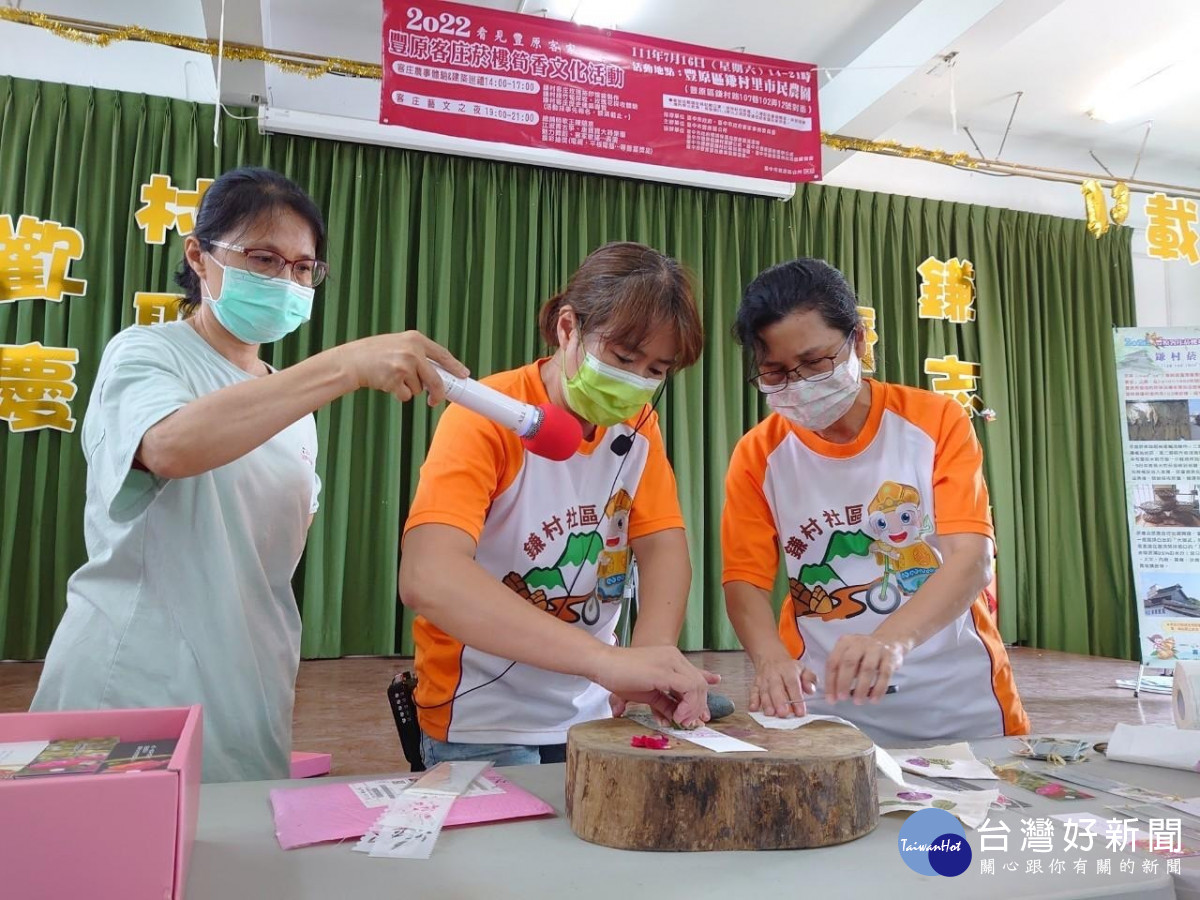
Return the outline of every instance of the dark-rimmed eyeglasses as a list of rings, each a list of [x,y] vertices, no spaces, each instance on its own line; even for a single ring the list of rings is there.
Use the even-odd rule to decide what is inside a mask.
[[[833,354],[801,363],[790,369],[781,369],[759,372],[748,379],[749,383],[754,384],[762,393],[772,393],[782,390],[789,384],[801,381],[816,382],[829,378],[836,367],[836,361],[854,337],[856,332],[852,331]]]

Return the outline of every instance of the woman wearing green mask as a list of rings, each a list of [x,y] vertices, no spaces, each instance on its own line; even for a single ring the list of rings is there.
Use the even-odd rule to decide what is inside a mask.
[[[176,280],[185,291],[183,321],[122,330],[105,349],[82,427],[82,442],[88,465],[85,525],[88,560],[69,580],[66,612],[52,642],[33,707],[37,710],[182,706],[200,702],[204,707],[204,777],[207,782],[288,777],[295,675],[299,659],[300,621],[290,583],[318,504],[317,437],[313,411],[346,393],[368,386],[408,400],[428,385],[431,403],[441,399],[442,383],[428,359],[464,376],[467,371],[444,350],[416,333],[379,335],[328,350],[287,369],[275,371],[259,358],[261,344],[280,339],[306,321],[327,265],[320,259],[326,231],[318,208],[296,184],[266,169],[239,169],[220,176],[206,192]]]
[[[463,408],[450,406],[438,425],[406,526],[400,575],[401,598],[418,616],[415,623],[418,710],[426,765],[449,759],[490,759],[501,765],[562,761],[568,727],[622,710],[626,701],[648,701],[660,714],[690,725],[707,719],[706,691],[717,678],[690,665],[676,647],[690,584],[690,562],[675,484],[651,402],[669,374],[696,362],[703,344],[702,330],[686,276],[677,262],[641,244],[615,242],[592,253],[540,316],[541,333],[554,355],[486,380],[493,387],[532,404],[551,402],[573,413],[584,427],[584,441],[566,462],[552,462],[525,452],[516,436]],[[638,559],[640,605],[631,648],[614,647],[614,630],[632,554]]]

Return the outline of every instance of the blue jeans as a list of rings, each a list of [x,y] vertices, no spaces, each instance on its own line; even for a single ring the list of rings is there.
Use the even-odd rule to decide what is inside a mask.
[[[496,767],[563,762],[565,758],[565,744],[539,745],[465,743],[461,742],[443,742],[422,733],[421,740],[422,757],[426,766],[430,768],[442,761],[476,761],[491,760]]]

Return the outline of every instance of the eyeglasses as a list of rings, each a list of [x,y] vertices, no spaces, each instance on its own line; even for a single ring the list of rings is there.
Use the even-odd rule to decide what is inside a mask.
[[[856,333],[852,331],[833,354],[803,363],[786,370],[782,369],[760,372],[747,380],[764,393],[774,393],[782,390],[789,384],[799,381],[818,382],[831,376],[836,366],[836,360],[853,339]]]
[[[315,287],[322,283],[328,273],[328,266],[326,262],[309,258],[290,260],[273,251],[259,248],[249,248],[219,241],[211,241],[212,245],[244,256],[246,260],[246,269],[252,273],[264,278],[273,278],[280,277],[287,267],[291,266],[291,278],[298,284],[308,287]]]

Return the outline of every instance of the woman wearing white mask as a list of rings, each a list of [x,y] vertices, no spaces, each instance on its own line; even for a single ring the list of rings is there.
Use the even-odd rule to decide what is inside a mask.
[[[752,355],[755,383],[774,412],[739,441],[730,463],[722,524],[723,580],[728,614],[756,669],[749,708],[784,717],[807,713],[843,715],[883,744],[1029,733],[1007,656],[982,594],[991,580],[993,534],[980,448],[966,412],[952,399],[929,392],[862,378],[864,332],[853,291],[841,273],[821,260],[798,259],[763,271],[747,289],[737,317],[736,336]],[[787,569],[789,590],[776,625],[769,596],[781,558]]]
[[[328,266],[320,259],[326,231],[318,208],[298,186],[273,171],[246,167],[221,175],[205,194],[176,279],[185,292],[183,321],[126,329],[108,342],[81,430],[88,466],[85,524],[88,559],[68,582],[68,608],[55,634],[33,705],[34,710],[152,707],[204,704],[204,780],[223,781],[287,777],[301,624],[290,583],[318,505],[317,434],[312,411],[362,386],[385,391],[404,401],[427,389],[431,404],[442,399],[442,384],[429,359],[462,376],[468,373],[447,351],[415,332],[378,335],[330,349],[284,370],[274,370],[259,358],[260,345],[280,339],[305,323]]]

